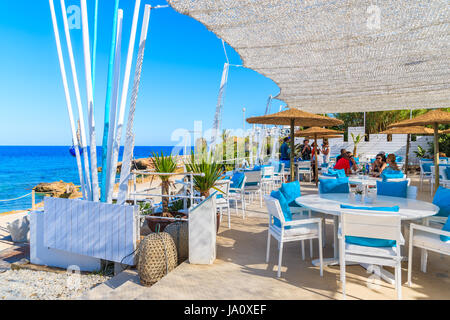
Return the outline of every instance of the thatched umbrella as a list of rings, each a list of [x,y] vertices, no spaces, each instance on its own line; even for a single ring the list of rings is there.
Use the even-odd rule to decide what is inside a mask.
[[[450,134],[450,129],[448,129],[443,131],[442,130],[442,134]]]
[[[388,126],[388,128],[400,127],[423,126],[428,125],[432,125],[434,130],[434,147],[435,181],[435,192],[439,186],[439,148],[438,135],[439,137],[438,126],[440,124],[450,124],[450,112],[439,110],[432,110],[424,114],[416,117],[412,119],[402,121]]]
[[[314,139],[316,146],[314,149],[314,154],[315,162],[314,160],[315,167],[314,172],[315,170],[315,178],[316,186],[318,183],[318,169],[317,148],[317,140],[320,136],[321,138],[326,137],[335,136],[338,134],[343,133],[343,131],[340,131],[329,129],[318,127],[310,127],[308,129],[296,132],[294,136],[303,137],[314,137]]]
[[[294,126],[306,126],[310,127],[319,126],[334,126],[343,124],[343,121],[337,119],[319,115],[306,112],[294,108],[286,110],[274,114],[264,115],[266,116],[252,117],[247,119],[247,123],[275,125],[290,125],[290,144],[291,148],[290,159],[290,167],[291,181],[293,181],[294,173]]]
[[[434,134],[434,130],[430,128],[421,126],[412,126],[410,127],[397,127],[393,128],[380,132],[380,134],[407,134],[406,154],[405,159],[405,173],[407,176],[408,170],[409,155],[410,143],[410,135],[412,134],[423,135],[432,135]]]

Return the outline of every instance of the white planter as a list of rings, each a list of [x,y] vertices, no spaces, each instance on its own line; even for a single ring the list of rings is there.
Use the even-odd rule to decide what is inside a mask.
[[[217,227],[216,204],[216,195],[213,194],[189,212],[189,262],[192,264],[212,264],[216,258],[216,239]]]

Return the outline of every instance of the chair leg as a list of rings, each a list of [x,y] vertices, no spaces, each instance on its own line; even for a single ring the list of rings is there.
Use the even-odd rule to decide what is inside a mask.
[[[310,239],[310,258],[314,257],[313,256],[313,241],[314,240]]]
[[[262,191],[261,190],[259,191],[260,197],[260,208],[262,208]]]
[[[266,263],[270,262],[269,261],[270,247],[271,236],[269,230],[268,233],[267,243],[266,258]]]
[[[421,249],[421,271],[424,273],[428,272],[427,271],[427,263],[428,251],[425,249]]]
[[[340,261],[340,276],[342,284],[342,289],[343,299],[346,299],[346,285],[345,287],[346,281],[345,258],[343,245],[343,241],[339,241]]]
[[[323,277],[323,250],[322,243],[321,230],[319,230],[318,239],[319,254],[320,268],[320,276]],[[320,229],[320,226],[319,227]]]
[[[231,229],[231,217],[230,210],[229,207],[227,211],[228,217],[228,228]]]
[[[402,290],[401,273],[401,263],[399,262],[396,267],[395,269],[396,273],[395,278],[396,283],[397,299],[400,300],[402,299]]]
[[[281,266],[282,260],[283,246],[283,242],[280,243],[279,254],[278,268],[277,277],[279,278],[281,275]]]
[[[305,260],[305,251],[304,244],[304,240],[301,240],[301,244],[302,256],[302,260]]]
[[[410,234],[409,246],[408,261],[408,286],[411,287],[412,285],[412,267],[413,251],[412,234]]]

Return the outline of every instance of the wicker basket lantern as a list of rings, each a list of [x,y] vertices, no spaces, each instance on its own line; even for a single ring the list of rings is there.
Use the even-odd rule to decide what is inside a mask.
[[[183,222],[179,221],[171,224],[165,228],[165,232],[169,233],[172,237],[175,243],[177,250],[178,258],[178,262],[180,263],[188,258],[188,247],[189,249],[188,237],[189,231],[187,222]]]
[[[140,283],[145,286],[151,286],[171,271],[177,266],[177,252],[175,244],[170,234],[164,232],[159,233],[152,233],[147,236],[140,242],[138,254],[139,255],[137,267],[140,280]]]

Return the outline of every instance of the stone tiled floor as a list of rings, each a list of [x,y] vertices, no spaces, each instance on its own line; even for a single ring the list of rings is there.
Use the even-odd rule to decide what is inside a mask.
[[[213,265],[202,266],[183,263],[156,284],[149,288],[139,285],[139,277],[134,270],[124,272],[86,294],[83,299],[178,299],[187,300],[206,299],[233,300],[256,299],[342,299],[338,266],[324,267],[324,277],[319,276],[319,268],[312,265],[309,255],[309,241],[306,242],[306,260],[301,260],[300,243],[289,243],[285,246],[281,279],[276,277],[278,251],[276,241],[272,241],[270,262],[265,264],[265,252],[267,237],[267,217],[264,205],[261,209],[256,202],[248,208],[246,220],[232,214],[231,229],[227,229],[226,216],[217,236],[217,259]],[[419,270],[420,260],[419,250],[415,250],[413,266],[413,284],[411,288],[406,285],[407,263],[403,262],[402,275],[403,299],[450,299],[450,280],[449,275],[450,257],[429,252],[428,271],[425,275]],[[394,287],[386,282],[375,279],[360,266],[347,266],[347,299],[396,299]],[[330,219],[327,223],[327,244],[324,251],[324,257],[330,257],[334,254],[331,244],[332,226]],[[302,194],[308,194],[317,190],[313,184],[302,182]],[[429,185],[425,185],[424,190],[419,193],[418,199],[430,201]],[[315,258],[318,254],[317,241],[315,240],[313,246]],[[412,182],[417,185],[417,178]]]

